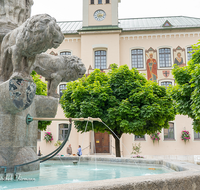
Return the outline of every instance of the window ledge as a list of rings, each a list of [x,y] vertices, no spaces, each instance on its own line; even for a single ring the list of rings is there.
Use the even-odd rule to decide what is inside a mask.
[[[165,139],[162,141],[177,141],[174,139]]]

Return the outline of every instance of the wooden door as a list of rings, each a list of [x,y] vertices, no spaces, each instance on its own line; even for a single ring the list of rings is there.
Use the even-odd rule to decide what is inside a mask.
[[[110,153],[109,148],[109,143],[110,139],[109,138],[109,134],[107,132],[103,133],[97,132],[99,133],[95,133],[95,143],[96,153]]]

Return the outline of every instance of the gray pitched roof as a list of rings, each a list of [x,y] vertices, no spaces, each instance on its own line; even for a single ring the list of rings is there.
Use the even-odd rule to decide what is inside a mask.
[[[168,17],[155,17],[139,18],[119,19],[119,23],[118,27],[121,28],[122,28],[123,31],[138,30],[148,30],[155,29],[182,28],[191,28],[200,27],[200,18],[196,18],[183,16],[172,16]],[[65,21],[63,22],[57,22],[59,26],[60,26],[63,33],[67,34],[67,33],[71,34],[76,33],[82,28],[82,21]],[[163,24],[167,21],[173,26],[169,26],[163,27]]]

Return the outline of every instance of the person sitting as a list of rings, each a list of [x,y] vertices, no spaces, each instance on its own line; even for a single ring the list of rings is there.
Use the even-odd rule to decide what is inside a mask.
[[[81,145],[80,144],[78,150],[77,155],[80,156],[82,155]]]

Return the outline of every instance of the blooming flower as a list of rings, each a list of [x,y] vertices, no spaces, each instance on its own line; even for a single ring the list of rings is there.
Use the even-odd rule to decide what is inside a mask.
[[[181,137],[180,136],[181,140],[183,140],[185,143],[188,139],[189,142],[190,136],[189,131],[184,130],[183,132],[182,130]]]
[[[157,133],[151,134],[150,136],[153,141],[153,144],[156,139],[159,143],[160,138],[159,135],[160,133],[159,132]]]
[[[53,136],[51,132],[45,132],[44,139],[45,140],[47,141],[45,142],[49,142],[53,141]]]

